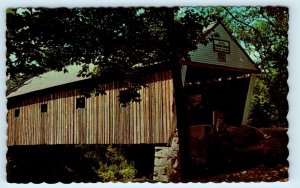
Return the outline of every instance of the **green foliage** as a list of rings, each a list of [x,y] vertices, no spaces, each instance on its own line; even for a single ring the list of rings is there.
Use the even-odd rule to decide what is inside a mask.
[[[271,100],[269,87],[267,86],[263,80],[259,80],[255,89],[253,98],[250,119],[252,125],[256,127],[269,127],[275,123],[277,119],[278,115],[278,112],[275,105],[269,100]]]
[[[124,182],[131,181],[135,178],[136,173],[137,173],[133,163],[127,161],[123,154],[121,150],[117,148],[113,148],[112,146],[108,146],[106,151],[105,158],[99,162],[99,169],[95,169],[95,171],[98,175],[100,177],[100,181],[106,182],[113,181],[120,181]]]
[[[281,127],[287,127],[288,123],[286,118],[288,111],[287,95],[288,91],[287,79],[283,76],[287,76],[287,74],[280,74],[277,69],[270,69],[270,71],[261,74],[261,78],[259,79],[255,88],[252,103],[250,118],[250,122],[253,126],[260,127],[274,127],[272,126]]]

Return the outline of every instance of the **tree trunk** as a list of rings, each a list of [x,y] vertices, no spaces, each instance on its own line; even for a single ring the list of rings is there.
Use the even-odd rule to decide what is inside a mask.
[[[164,22],[166,30],[167,38],[169,42],[166,47],[166,57],[171,68],[173,77],[174,88],[176,108],[177,125],[179,141],[179,151],[181,167],[181,179],[186,179],[186,174],[187,176],[189,154],[188,149],[188,130],[185,124],[184,96],[184,93],[181,72],[181,66],[178,62],[182,59],[178,55],[177,49],[174,48],[177,40],[174,19],[175,21],[174,14],[177,8],[166,8],[166,13],[164,18]]]
[[[181,175],[182,179],[186,179],[187,174],[189,157],[188,146],[189,135],[188,134],[188,128],[185,123],[185,119],[184,102],[184,94],[182,81],[181,74],[181,65],[178,63],[173,65],[173,77],[175,96],[176,109],[177,125],[179,141],[180,154],[181,168]]]

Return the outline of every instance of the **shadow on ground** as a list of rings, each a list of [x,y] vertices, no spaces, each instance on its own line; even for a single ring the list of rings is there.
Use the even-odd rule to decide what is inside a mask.
[[[242,127],[238,128],[234,127],[228,127],[225,132],[211,134],[200,140],[195,139],[191,141],[191,161],[189,170],[189,174],[187,174],[185,181],[202,182],[221,182],[225,181],[230,182],[245,182],[276,181],[287,181],[288,175],[288,163],[287,158],[289,153],[287,146],[288,143],[287,128],[271,128],[259,129],[251,127]]]

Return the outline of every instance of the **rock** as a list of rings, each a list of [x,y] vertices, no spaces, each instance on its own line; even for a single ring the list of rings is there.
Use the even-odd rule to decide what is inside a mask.
[[[168,153],[168,157],[173,158],[179,157],[178,156],[178,151],[176,150],[170,150]]]
[[[180,160],[176,159],[173,165],[173,167],[174,169],[178,169],[179,167],[179,161]]]
[[[172,148],[178,148],[179,150],[179,141],[178,137],[174,137],[172,140],[171,145]]]
[[[155,158],[155,164],[153,165],[158,166],[166,166],[171,165],[171,159],[163,158]]]
[[[155,157],[167,157],[171,154],[169,154],[170,152],[168,148],[160,150],[156,152],[155,153]]]
[[[179,154],[179,141],[178,137],[175,133],[170,141],[170,147],[155,147],[155,156],[154,167],[153,180],[156,181],[163,182],[167,182],[175,178],[171,178],[173,177],[177,177],[179,173],[179,169],[180,169],[178,156]]]
[[[155,181],[164,182],[168,182],[169,180],[168,176],[166,175],[156,175],[158,176],[154,176],[153,179]]]
[[[155,174],[165,175],[166,173],[166,167],[162,166],[155,166],[154,169]]]

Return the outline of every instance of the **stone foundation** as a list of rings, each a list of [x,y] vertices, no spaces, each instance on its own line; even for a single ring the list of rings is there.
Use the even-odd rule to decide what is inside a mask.
[[[154,168],[153,179],[154,181],[165,182],[180,181],[180,174],[179,176],[180,171],[179,152],[179,141],[178,136],[176,133],[171,140],[171,144],[168,148],[168,146],[162,147],[155,147]]]

